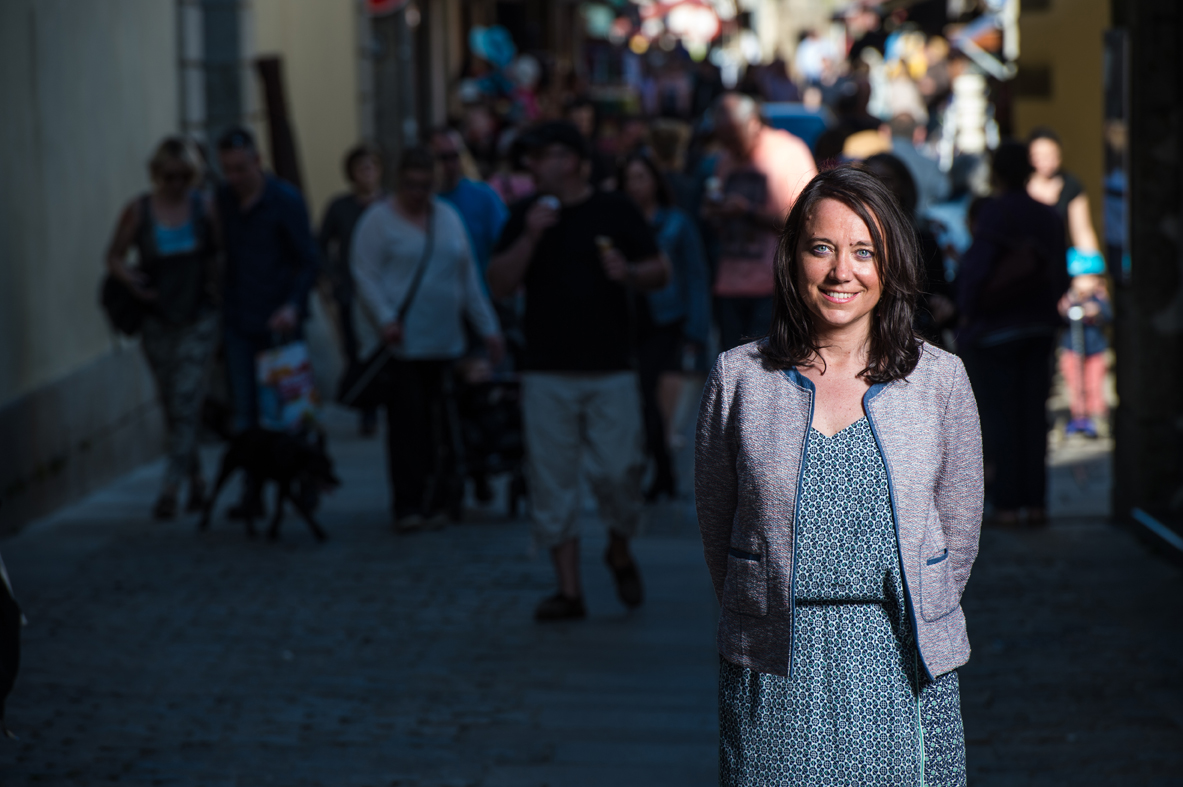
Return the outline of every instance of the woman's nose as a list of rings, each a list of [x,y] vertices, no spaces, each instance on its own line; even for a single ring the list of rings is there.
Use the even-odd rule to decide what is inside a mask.
[[[843,253],[839,253],[835,255],[833,267],[831,269],[831,276],[841,281],[846,281],[853,277],[853,263],[848,254]]]

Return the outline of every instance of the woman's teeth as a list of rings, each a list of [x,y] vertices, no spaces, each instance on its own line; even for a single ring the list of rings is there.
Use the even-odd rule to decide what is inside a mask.
[[[823,289],[822,293],[835,300],[843,301],[847,301],[853,298],[858,293],[849,293],[829,291],[824,291]]]

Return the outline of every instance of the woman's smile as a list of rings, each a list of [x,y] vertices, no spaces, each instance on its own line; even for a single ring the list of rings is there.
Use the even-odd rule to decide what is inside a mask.
[[[841,304],[848,303],[858,295],[858,292],[847,292],[834,290],[820,289],[822,295],[832,302]]]

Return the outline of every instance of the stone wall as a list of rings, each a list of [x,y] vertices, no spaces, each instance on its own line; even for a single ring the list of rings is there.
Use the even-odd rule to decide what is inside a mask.
[[[1183,7],[1175,0],[1114,0],[1115,22],[1129,30],[1130,116],[1131,243],[1132,277],[1127,285],[1117,287],[1117,387],[1120,404],[1116,414],[1115,514],[1124,518],[1135,505],[1160,515],[1183,513],[1183,349],[1183,250],[1180,243],[1183,175],[1181,158],[1183,109],[1179,91],[1183,84]]]

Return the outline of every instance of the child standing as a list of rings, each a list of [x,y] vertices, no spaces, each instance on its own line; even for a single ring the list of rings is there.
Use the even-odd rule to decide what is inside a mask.
[[[1061,342],[1060,369],[1070,394],[1071,421],[1066,425],[1065,434],[1083,434],[1091,438],[1097,437],[1096,422],[1108,417],[1103,388],[1107,367],[1108,341],[1102,328],[1112,320],[1112,310],[1104,278],[1104,262],[1099,254],[1080,254],[1070,254],[1069,267],[1073,277],[1069,291],[1060,301],[1059,311],[1070,323]]]

